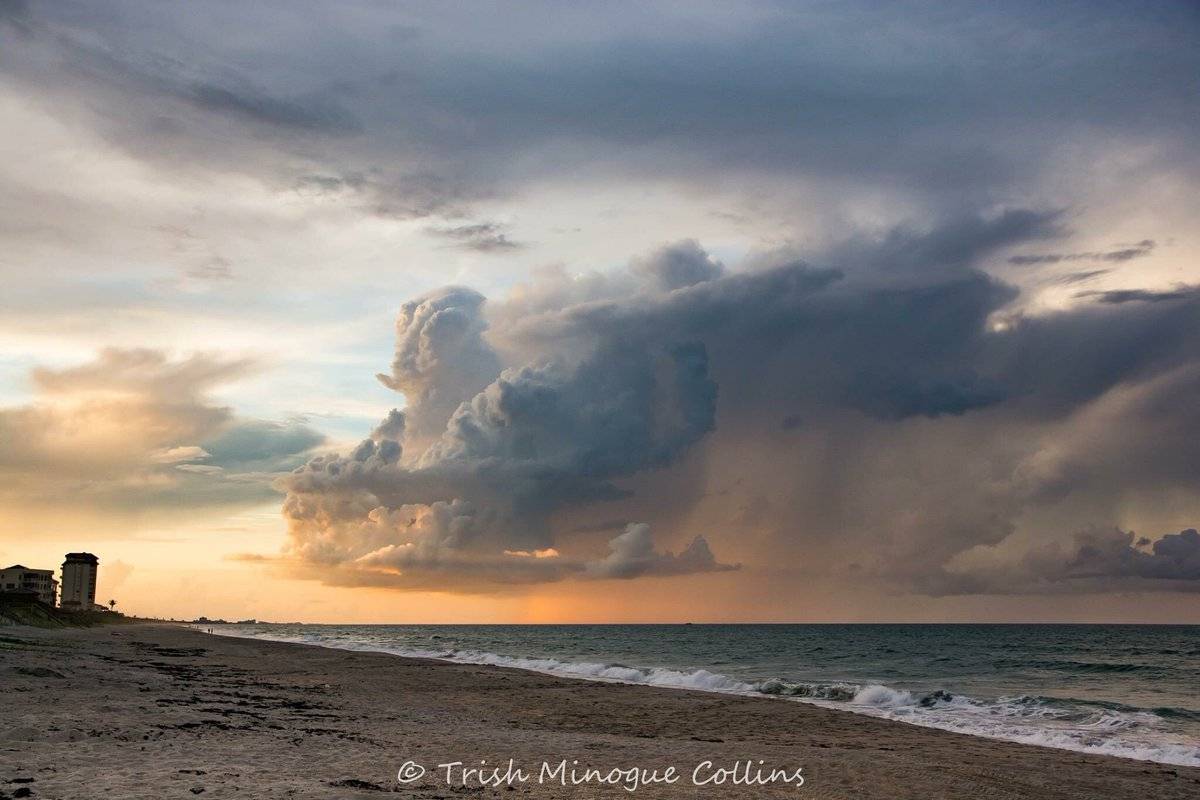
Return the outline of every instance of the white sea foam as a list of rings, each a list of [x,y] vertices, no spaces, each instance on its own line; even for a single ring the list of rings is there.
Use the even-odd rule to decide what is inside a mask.
[[[1064,708],[1037,698],[1025,696],[985,701],[941,691],[919,694],[878,684],[828,683],[790,683],[778,678],[751,683],[703,669],[686,671],[539,657],[514,657],[480,650],[403,647],[374,640],[306,633],[300,636],[223,625],[212,630],[219,635],[291,642],[345,650],[387,653],[396,656],[505,667],[565,677],[753,696],[773,696],[918,725],[995,739],[1186,766],[1200,766],[1200,743],[1175,739],[1158,730],[1163,720],[1149,711]]]

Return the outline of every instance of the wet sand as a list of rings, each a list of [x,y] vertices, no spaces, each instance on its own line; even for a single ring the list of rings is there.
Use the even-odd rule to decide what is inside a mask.
[[[688,691],[580,681],[494,667],[453,664],[288,644],[218,637],[176,626],[131,625],[75,630],[0,627],[0,799],[24,797],[81,800],[128,798],[373,798],[388,795],[418,798],[554,797],[559,798],[677,797],[910,798],[1134,798],[1200,798],[1200,770],[981,739],[781,700],[732,697]],[[554,769],[564,760],[576,769],[676,768],[677,783],[643,785],[634,792],[594,781],[564,788]],[[747,760],[766,771],[802,769],[803,786],[781,781],[765,786],[694,784],[692,779],[704,780]],[[530,776],[493,789],[452,769],[451,781],[436,764],[457,761],[506,767],[510,758]],[[426,774],[408,783],[397,782],[397,771],[409,760],[426,767]]]

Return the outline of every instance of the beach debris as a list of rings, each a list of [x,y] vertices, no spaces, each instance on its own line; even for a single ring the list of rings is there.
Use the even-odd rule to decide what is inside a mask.
[[[375,791],[391,791],[386,787],[375,783],[354,778],[349,778],[336,781],[332,781],[328,785],[332,787],[343,788],[351,788]]]
[[[64,679],[66,676],[54,670],[44,667],[21,667],[19,666],[14,669],[20,674],[34,677],[53,678]]]

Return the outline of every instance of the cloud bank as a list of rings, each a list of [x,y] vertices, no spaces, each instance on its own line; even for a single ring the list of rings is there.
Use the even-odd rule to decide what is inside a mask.
[[[325,440],[322,435],[299,422],[281,423],[246,418],[211,400],[210,391],[259,369],[252,361],[197,355],[175,360],[162,351],[105,349],[90,363],[60,369],[36,368],[30,375],[37,396],[31,404],[0,408],[0,499],[16,508],[41,505],[130,511],[239,504],[270,499],[272,476],[295,465]]]
[[[1093,513],[1125,500],[1196,488],[1200,421],[1191,402],[1200,376],[1200,299],[1182,296],[1174,303],[1088,304],[1030,319],[1005,313],[1017,291],[976,268],[991,253],[1050,235],[1056,214],[1016,210],[843,243],[807,261],[766,253],[731,271],[690,240],[633,259],[624,271],[571,276],[553,271],[495,303],[459,286],[438,290],[402,306],[392,373],[380,379],[405,395],[406,404],[349,454],[318,457],[280,481],[295,559],[335,570],[341,583],[471,589],[512,582],[675,575],[730,569],[733,562],[768,564],[776,557],[824,575],[843,573],[918,592],[996,591],[997,581],[965,581],[958,562],[980,547],[1018,552],[1039,546],[1039,516],[1083,504]],[[1168,590],[1192,579],[1189,572],[1144,565],[1136,576]],[[702,492],[660,493],[676,479],[704,485]],[[638,522],[603,541],[615,513]],[[649,532],[682,544],[677,554],[657,549]],[[1035,585],[1057,580],[1050,569]]]
[[[4,55],[11,82],[77,105],[111,140],[149,160],[246,172],[274,183],[339,196],[368,214],[392,218],[446,216],[460,221],[431,228],[470,247],[505,251],[514,243],[484,223],[462,222],[472,203],[507,195],[565,172],[649,175],[700,185],[714,176],[751,187],[775,178],[833,182],[848,191],[868,185],[904,186],[916,201],[948,212],[964,197],[976,204],[1031,179],[1067,140],[1089,149],[1111,139],[1145,139],[1194,171],[1190,134],[1198,121],[1191,81],[1197,67],[1194,16],[1182,4],[1160,3],[1148,14],[1111,2],[1098,10],[1022,3],[1001,9],[979,6],[948,16],[919,3],[889,8],[866,2],[826,8],[789,4],[747,4],[737,10],[649,2],[621,10],[524,3],[482,26],[474,10],[422,4],[390,8],[367,2],[303,7],[281,1],[197,10],[193,4],[121,1],[102,8],[83,2],[10,3],[0,22],[14,32]],[[231,28],[243,31],[235,45],[217,33]]]

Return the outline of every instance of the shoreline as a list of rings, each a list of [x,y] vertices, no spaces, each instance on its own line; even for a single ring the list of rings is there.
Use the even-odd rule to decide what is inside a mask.
[[[840,798],[959,797],[1052,798],[1191,797],[1200,791],[1200,769],[1036,746],[924,727],[805,702],[761,703],[772,698],[571,678],[511,668],[202,633],[186,626],[133,624],[116,628],[49,630],[9,627],[0,632],[0,685],[5,689],[7,726],[0,734],[0,792],[12,796],[14,779],[32,778],[33,797],[107,796],[371,797],[395,789],[415,797],[479,796],[614,797],[629,794],[623,787],[588,782],[571,788],[526,783],[503,787],[451,786],[434,770],[413,784],[397,784],[397,771],[407,762],[433,765],[446,762],[531,765],[578,760],[581,767],[689,770],[707,761],[715,767],[762,760],[766,769],[803,769],[804,784],[741,785],[643,784],[637,792],[650,797],[800,796]]]
[[[295,624],[258,623],[254,626],[225,623],[208,627],[188,622],[194,630],[210,635],[313,646],[349,652],[366,652],[449,663],[499,667],[560,678],[695,691],[728,696],[789,701],[931,729],[1086,754],[1104,755],[1172,766],[1198,767],[1196,746],[1168,741],[1134,743],[1109,739],[1087,739],[1073,731],[1046,727],[1006,728],[1003,733],[981,727],[976,719],[934,717],[914,712],[935,706],[942,700],[957,699],[977,714],[981,707],[1002,715],[1005,710],[997,707],[1012,698],[988,701],[941,688],[916,693],[881,683],[846,680],[790,684],[775,678],[758,680],[735,677],[702,667],[689,670],[679,667],[605,663],[558,656],[508,656],[488,651],[426,650],[355,644],[344,640],[312,639],[266,632],[243,633],[251,628],[304,628]],[[774,691],[763,688],[775,683]],[[347,626],[328,625],[335,630]],[[858,697],[874,699],[863,702]]]

